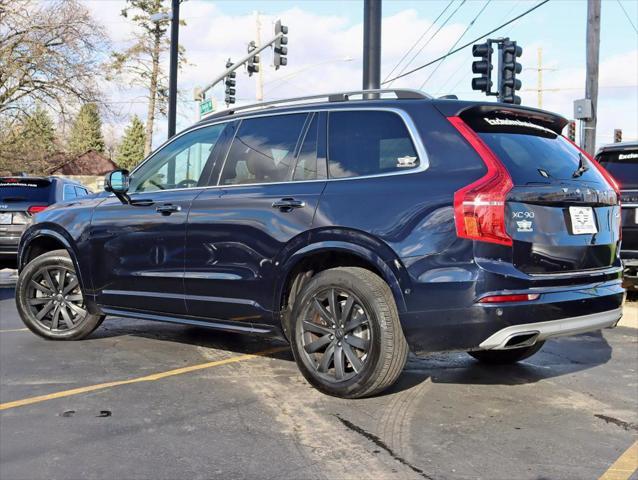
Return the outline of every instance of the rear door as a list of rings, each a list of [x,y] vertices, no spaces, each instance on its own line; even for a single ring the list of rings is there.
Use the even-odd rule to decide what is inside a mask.
[[[48,178],[0,177],[0,254],[15,255],[20,236],[26,227],[32,220],[35,213],[44,209],[53,202],[53,195],[54,186]]]
[[[515,267],[528,274],[540,274],[599,269],[610,266],[616,261],[619,236],[620,213],[616,192],[601,172],[600,166],[591,161],[572,143],[532,117],[512,116],[496,113],[486,113],[464,119],[495,154],[509,172],[514,186],[507,196],[505,211],[507,232],[513,241],[512,261]]]
[[[272,323],[273,297],[278,271],[275,259],[280,251],[311,228],[318,201],[325,185],[326,172],[325,151],[325,113],[293,113],[244,119],[238,126],[223,167],[214,177],[217,188],[205,190],[194,200],[189,217],[185,277],[186,300],[189,315],[236,323],[235,328]]]
[[[615,149],[606,150],[598,154],[597,159],[601,164],[616,180],[620,186],[622,205],[622,226],[623,230],[622,247],[623,252],[632,253],[631,257],[638,256],[638,147],[633,148]]]

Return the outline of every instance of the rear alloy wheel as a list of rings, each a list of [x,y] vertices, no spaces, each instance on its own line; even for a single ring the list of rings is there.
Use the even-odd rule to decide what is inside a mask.
[[[89,313],[85,306],[83,294],[80,288],[74,266],[67,252],[63,250],[58,250],[41,255],[31,261],[20,274],[16,288],[16,303],[21,317],[26,326],[35,333],[47,339],[64,340],[77,340],[87,336],[98,327],[104,317]]]
[[[466,352],[471,356],[482,363],[491,364],[510,364],[518,362],[530,357],[539,351],[543,346],[545,342],[541,341],[530,346],[504,350],[482,350]]]
[[[292,342],[293,352],[298,365],[305,378],[318,389],[328,394],[348,398],[354,398],[373,395],[392,385],[400,374],[406,361],[408,348],[402,331],[393,297],[388,285],[374,273],[361,268],[348,267],[327,270],[318,274],[307,283],[297,297],[293,311]]]

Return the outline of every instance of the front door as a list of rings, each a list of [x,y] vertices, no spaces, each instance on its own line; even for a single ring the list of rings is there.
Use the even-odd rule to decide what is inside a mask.
[[[193,199],[208,182],[217,145],[225,125],[214,125],[193,130],[178,137],[155,153],[131,175],[130,190],[131,204],[122,204],[116,197],[109,197],[96,208],[91,223],[89,244],[92,251],[92,278],[98,304],[115,308],[173,314],[186,314],[183,281],[184,265],[184,246],[188,213]]]
[[[241,121],[222,169],[216,171],[218,188],[203,191],[193,202],[188,226],[185,277],[186,302],[189,315],[236,323],[236,328],[242,325],[259,329],[259,325],[272,323],[274,285],[278,269],[274,262],[281,250],[304,237],[312,226],[314,213],[325,184],[326,172],[324,141],[325,133],[325,114],[299,113],[248,119]]]

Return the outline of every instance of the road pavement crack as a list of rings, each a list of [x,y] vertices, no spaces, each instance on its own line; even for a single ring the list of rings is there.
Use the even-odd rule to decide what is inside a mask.
[[[409,468],[424,478],[430,480],[434,480],[433,478],[417,467],[413,465],[395,452],[382,440],[377,436],[369,432],[336,414],[335,417],[347,428],[364,437],[385,451],[394,459],[403,465]]]
[[[610,423],[618,426],[622,428],[627,431],[633,430],[638,431],[638,425],[623,421],[613,417],[601,414],[595,414],[594,416],[605,421],[606,423]]]

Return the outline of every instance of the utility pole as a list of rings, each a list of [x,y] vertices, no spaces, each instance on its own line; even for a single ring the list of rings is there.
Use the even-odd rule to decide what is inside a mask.
[[[585,98],[591,101],[592,116],[588,119],[584,120],[583,124],[584,136],[583,149],[591,155],[595,154],[595,144],[597,117],[597,109],[598,87],[599,63],[600,31],[601,0],[588,0],[587,9],[586,53],[586,79]]]
[[[538,107],[539,109],[542,108],[543,102],[543,79],[542,56],[542,47],[538,47],[537,68],[538,74],[537,81],[537,85]]]
[[[363,58],[363,89],[380,89],[380,84],[381,37],[381,30],[382,8],[381,0],[364,0],[364,19]]]
[[[170,56],[169,79],[169,91],[168,114],[168,139],[175,135],[176,127],[177,86],[178,55],[179,17],[180,0],[172,0],[171,21]]]
[[[263,101],[263,68],[259,68],[256,79],[256,101]],[[256,30],[255,35],[256,36],[255,43],[257,49],[261,48],[261,24],[259,11],[254,11],[255,21]]]

